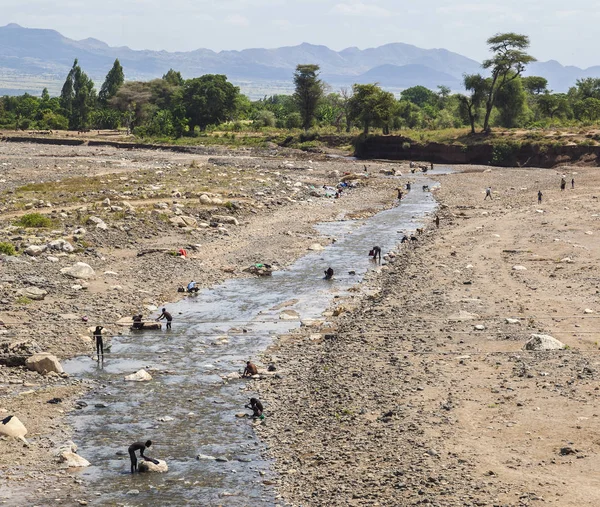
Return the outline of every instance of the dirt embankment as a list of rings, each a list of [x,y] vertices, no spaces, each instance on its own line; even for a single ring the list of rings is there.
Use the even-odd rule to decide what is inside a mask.
[[[496,169],[490,172],[468,172],[442,177],[440,227],[431,226],[415,248],[403,249],[398,260],[368,282],[367,290],[337,304],[346,308],[336,317],[326,316],[331,328],[320,335],[311,329],[281,339],[264,361],[277,360],[282,378],[255,383],[266,408],[266,423],[256,427],[268,444],[280,475],[278,490],[291,505],[435,505],[441,507],[471,505],[524,506],[528,505],[591,506],[600,504],[597,474],[600,467],[598,392],[599,367],[597,317],[600,308],[598,214],[600,175],[592,169],[578,169],[567,176],[575,178],[575,189],[559,190],[561,174],[553,170]],[[546,352],[523,351],[524,343],[535,333],[550,334],[567,345],[565,350]],[[494,200],[484,200],[486,186],[492,186]],[[537,190],[543,190],[542,204],[537,203]]]
[[[420,143],[402,136],[371,136],[356,143],[356,157],[367,159],[408,160],[430,162],[441,164],[475,164],[508,167],[537,167],[550,168],[567,164],[594,166],[600,165],[600,146],[584,144],[552,144],[531,142],[511,139],[499,140],[468,145],[436,143]]]

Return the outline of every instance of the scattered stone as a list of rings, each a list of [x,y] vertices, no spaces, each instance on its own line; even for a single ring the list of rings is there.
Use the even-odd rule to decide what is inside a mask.
[[[137,372],[128,376],[124,377],[124,380],[129,381],[141,382],[144,381],[151,381],[152,377],[146,370],[142,369]]]
[[[73,452],[65,451],[60,454],[59,461],[64,464],[65,468],[82,468],[90,466],[90,462],[84,458]]]
[[[35,301],[43,301],[48,293],[46,290],[35,287],[28,287],[24,288],[18,290],[18,294],[28,298]]]
[[[61,273],[66,276],[71,277],[77,279],[91,279],[95,277],[95,272],[92,267],[85,263],[81,262],[77,262],[76,264],[71,267],[61,269]]]
[[[521,265],[516,265],[512,267],[513,272],[514,271],[527,271],[527,268]]]
[[[144,461],[139,462],[138,467],[138,471],[144,473],[164,473],[168,472],[168,467],[167,463],[163,460],[155,460],[159,462],[157,464],[151,461],[144,460]]]
[[[321,244],[317,243],[313,243],[315,244],[311,244],[308,248],[308,250],[315,251],[320,251],[324,250],[324,248]]]
[[[525,344],[523,348],[524,350],[539,351],[560,350],[565,348],[565,344],[564,344],[550,335],[532,334],[529,341]]]
[[[29,370],[37,372],[41,374],[45,374],[53,372],[61,375],[64,371],[57,357],[49,353],[41,352],[33,355],[27,359],[25,364]]]

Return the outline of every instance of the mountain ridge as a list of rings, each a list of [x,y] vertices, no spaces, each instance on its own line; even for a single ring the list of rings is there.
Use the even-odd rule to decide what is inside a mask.
[[[314,63],[321,67],[322,76],[332,87],[347,86],[371,77],[379,77],[380,86],[395,92],[407,87],[421,85],[433,89],[442,84],[456,91],[461,90],[462,75],[483,71],[479,62],[443,48],[427,49],[399,42],[363,49],[352,46],[336,52],[326,46],[307,43],[276,48],[255,48],[215,51],[205,48],[176,52],[131,49],[127,46],[113,47],[102,41],[91,37],[79,41],[65,37],[56,30],[25,28],[14,22],[0,28],[0,94],[24,92],[39,94],[40,80],[54,93],[58,92],[75,58],[99,88],[115,58],[119,58],[128,80],[147,80],[160,77],[171,68],[178,70],[187,78],[209,73],[225,74],[248,95],[255,97],[270,93],[289,93],[292,89],[292,75],[297,64]],[[530,64],[527,74],[546,77],[555,91],[566,91],[577,79],[585,77],[600,77],[600,65],[584,69],[572,66],[563,66],[555,60]]]

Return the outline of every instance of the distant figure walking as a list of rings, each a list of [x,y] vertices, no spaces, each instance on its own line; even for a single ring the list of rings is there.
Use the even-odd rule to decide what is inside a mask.
[[[561,183],[560,185],[561,191],[564,191],[566,187],[566,181],[564,177],[561,178]]]
[[[403,192],[401,188],[398,188],[397,191],[397,197],[399,201],[401,201],[403,197]]]
[[[381,252],[381,248],[379,246],[375,246],[370,250],[369,255],[369,256],[373,258],[374,262],[375,260],[376,262],[379,257],[379,263],[381,263],[381,256],[382,256]]]
[[[574,178],[572,178],[571,183],[571,188],[574,189],[575,183]]]
[[[489,196],[490,200],[493,200],[492,194],[492,190],[491,187],[487,187],[486,190],[486,194],[484,200],[488,200],[487,199]]]
[[[540,189],[538,192],[538,204],[541,204],[542,203],[542,199],[543,195]]]
[[[166,323],[166,327],[169,331],[171,328],[171,324],[173,319],[171,314],[167,311],[166,312],[166,308],[162,308],[162,312],[161,315],[155,320],[158,321],[164,319],[166,319],[167,325]]]
[[[330,280],[333,278],[334,274],[334,270],[330,267],[328,269],[324,271],[326,280]]]
[[[439,228],[440,220],[439,215],[436,215],[435,221],[436,227],[437,228]]]
[[[102,356],[102,361],[104,356],[103,351],[103,342],[102,333],[103,327],[101,326],[97,326],[93,333],[96,343],[97,360],[100,361],[100,356]]]
[[[412,183],[408,182],[406,184],[406,190],[409,191],[411,190],[411,184]]]

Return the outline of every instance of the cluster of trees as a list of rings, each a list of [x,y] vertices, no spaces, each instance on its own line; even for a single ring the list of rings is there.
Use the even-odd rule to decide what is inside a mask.
[[[125,128],[141,136],[177,138],[213,128],[237,130],[271,127],[290,129],[326,127],[349,132],[358,127],[367,133],[375,127],[387,133],[405,128],[418,129],[435,129],[470,126],[473,133],[479,128],[486,133],[494,126],[511,128],[600,122],[600,79],[590,78],[579,80],[566,94],[549,91],[547,79],[523,75],[527,65],[535,59],[527,53],[529,38],[523,35],[507,33],[494,36],[487,41],[492,57],[481,64],[486,74],[464,75],[464,93],[453,93],[448,87],[440,86],[434,91],[420,85],[404,90],[398,98],[375,84],[357,84],[334,94],[320,78],[318,65],[298,65],[293,77],[296,92],[292,95],[275,95],[252,102],[222,75],[208,75],[184,80],[179,72],[170,69],[162,78],[146,82],[126,81],[121,64],[116,59],[99,92],[76,60],[66,79],[59,97],[50,97],[46,88],[40,96],[0,97],[0,127],[75,130]]]

